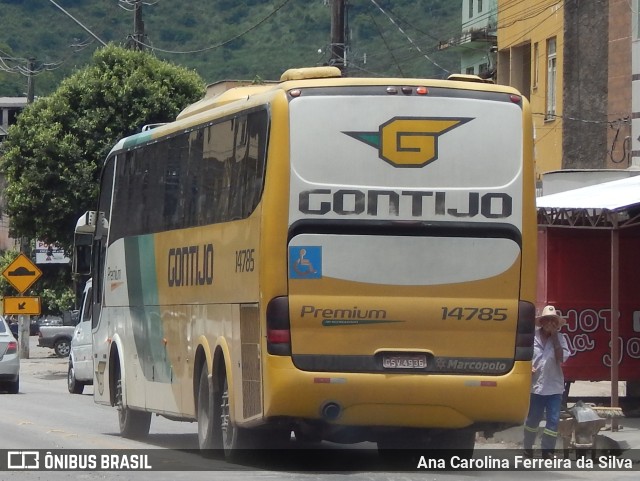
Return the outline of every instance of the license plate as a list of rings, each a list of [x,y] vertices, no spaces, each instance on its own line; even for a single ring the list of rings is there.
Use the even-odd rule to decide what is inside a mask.
[[[383,367],[387,369],[423,369],[427,367],[427,357],[423,354],[403,354],[399,355],[383,355]]]

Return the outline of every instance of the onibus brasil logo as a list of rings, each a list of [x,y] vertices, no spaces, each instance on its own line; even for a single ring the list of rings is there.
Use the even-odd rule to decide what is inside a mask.
[[[381,159],[396,167],[422,167],[438,159],[438,139],[442,135],[474,119],[459,117],[395,117],[380,126],[378,132],[343,132],[346,134],[377,149]]]

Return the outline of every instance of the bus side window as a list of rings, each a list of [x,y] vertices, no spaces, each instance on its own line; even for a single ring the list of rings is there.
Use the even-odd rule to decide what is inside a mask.
[[[82,315],[82,322],[86,322],[91,321],[92,317],[92,311],[91,307],[92,303],[92,289],[90,288],[87,292],[83,300]]]
[[[97,214],[96,227],[93,241],[92,258],[93,270],[93,301],[91,304],[96,311],[92,313],[92,327],[96,327],[102,302],[102,285],[103,281],[105,260],[109,230],[109,224],[111,217],[111,208],[114,172],[117,157],[112,157],[107,160],[102,173],[100,192]]]

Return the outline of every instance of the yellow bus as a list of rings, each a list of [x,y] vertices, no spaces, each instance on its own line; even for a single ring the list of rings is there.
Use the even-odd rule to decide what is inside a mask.
[[[152,412],[176,420],[197,422],[199,446],[233,453],[235,449],[293,440],[346,442],[373,441],[381,448],[473,447],[476,433],[522,423],[528,407],[534,318],[536,230],[531,123],[528,101],[512,88],[470,81],[385,78],[343,78],[335,67],[287,70],[279,83],[238,87],[188,107],[173,122],[123,139],[114,146],[103,166],[98,207],[79,224],[92,226],[94,397],[97,403],[117,407],[122,436],[146,436]]]

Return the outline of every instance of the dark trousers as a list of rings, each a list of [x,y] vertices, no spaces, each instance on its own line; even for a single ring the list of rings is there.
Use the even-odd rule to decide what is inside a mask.
[[[558,428],[562,398],[562,394],[546,395],[540,395],[531,393],[530,398],[530,405],[528,414],[524,428],[524,440],[523,444],[525,449],[532,449],[536,438],[540,422],[546,411],[545,426],[541,441],[541,446],[543,453],[547,453],[552,452],[555,448],[556,442],[558,435]]]

